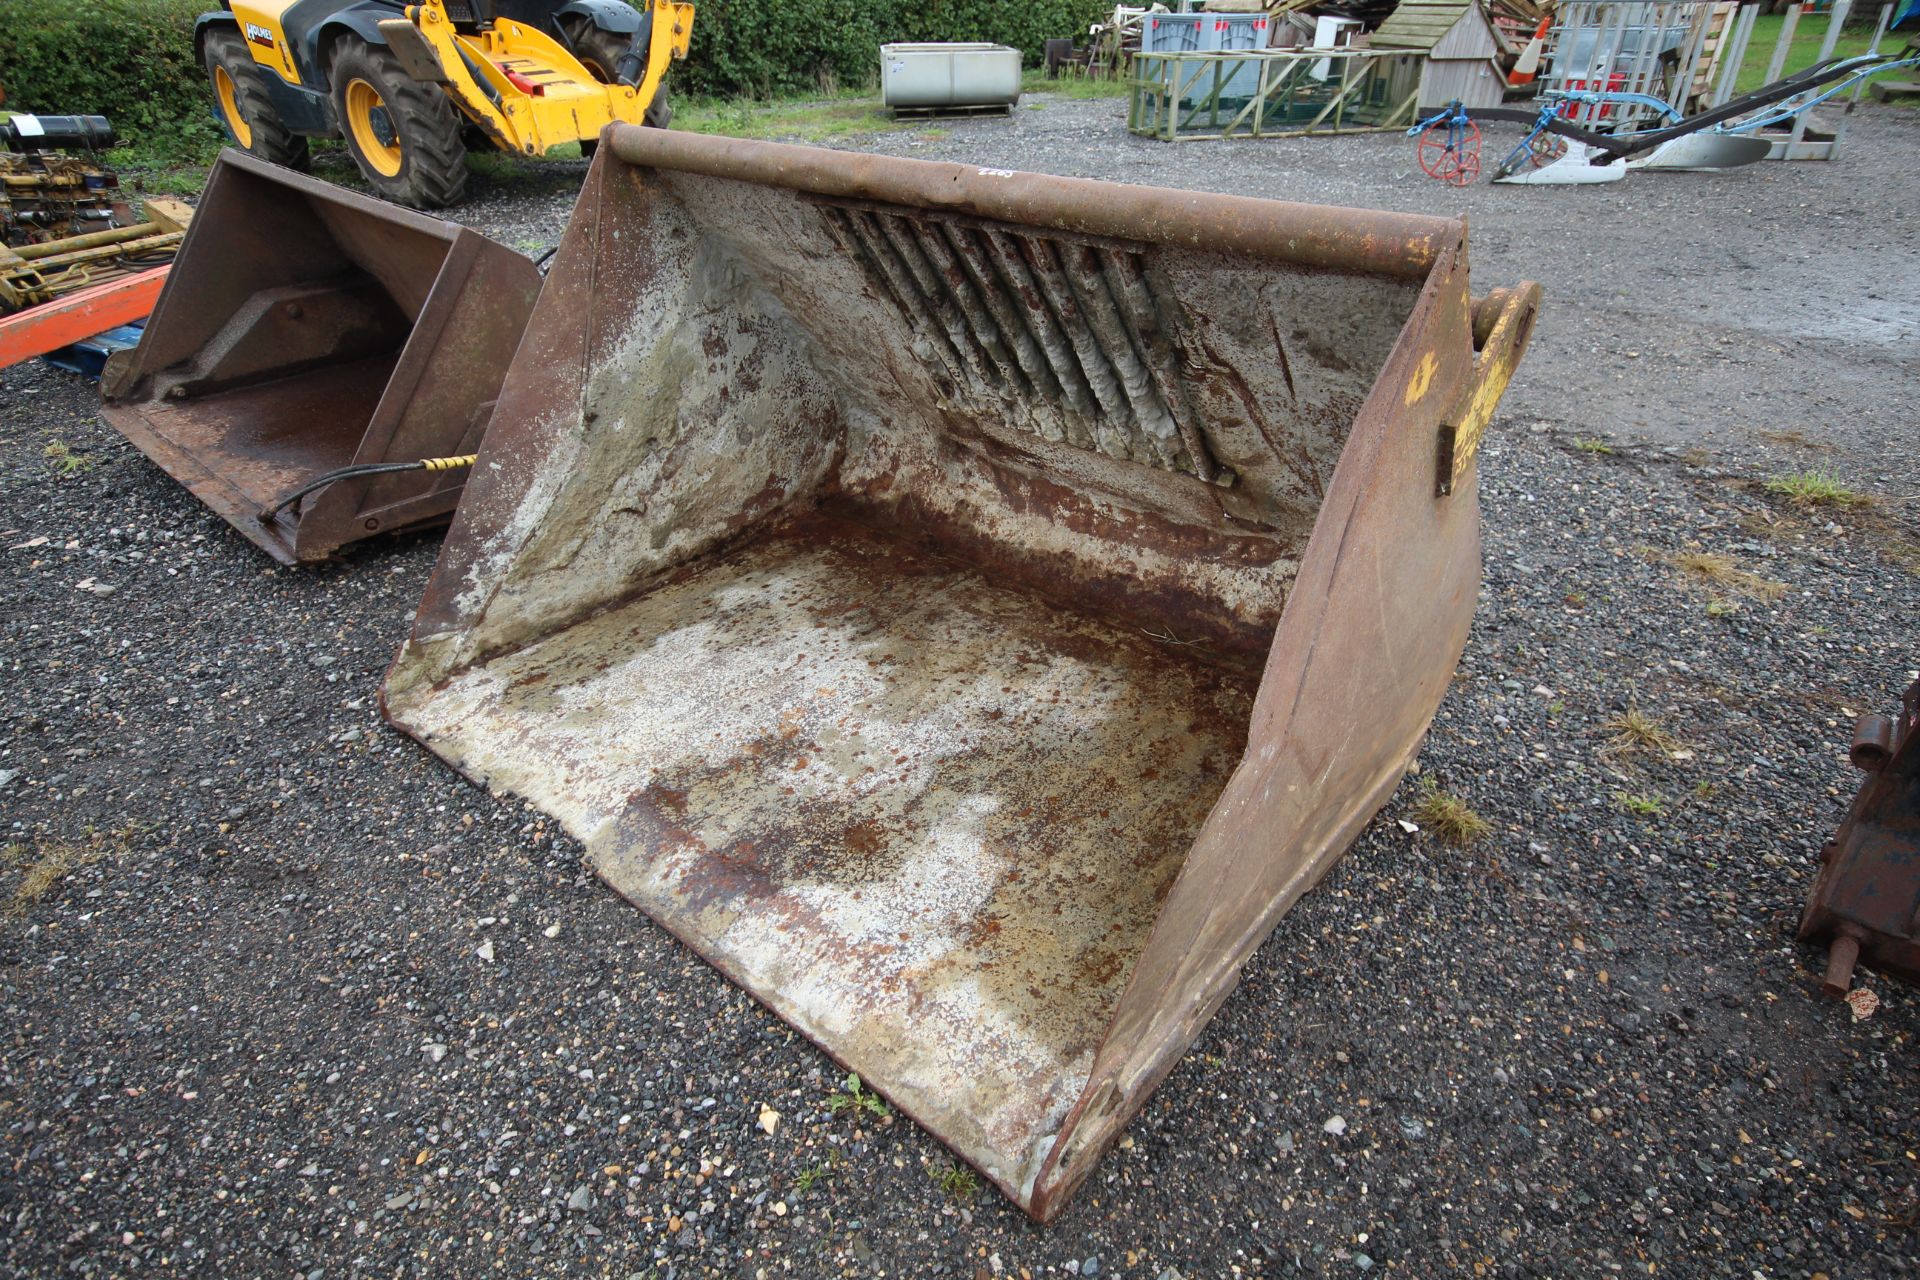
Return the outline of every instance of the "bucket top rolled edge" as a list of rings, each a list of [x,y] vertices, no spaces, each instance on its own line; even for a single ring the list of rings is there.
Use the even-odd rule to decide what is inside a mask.
[[[1162,188],[766,142],[722,138],[620,124],[610,129],[611,151],[629,165],[788,188],[822,197],[902,205],[1083,234],[1247,255],[1346,272],[1424,280],[1444,250],[1465,240],[1466,220]]]

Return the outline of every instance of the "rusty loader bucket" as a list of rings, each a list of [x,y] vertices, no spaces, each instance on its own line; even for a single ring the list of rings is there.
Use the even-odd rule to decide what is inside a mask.
[[[1850,757],[1866,778],[1837,834],[1822,849],[1821,865],[1800,924],[1800,941],[1829,948],[1824,987],[1830,995],[1845,996],[1851,984],[1855,965],[1863,960],[1882,972],[1910,982],[1920,982],[1920,683],[1918,679],[1908,690],[1895,715],[1868,714],[1858,718]]]
[[[597,157],[385,701],[392,720],[469,775],[556,814],[616,889],[956,1150],[1033,1216],[1051,1218],[1222,1002],[1252,950],[1382,805],[1412,759],[1461,654],[1480,583],[1475,448],[1532,328],[1534,286],[1469,300],[1464,224],[614,127]]]
[[[407,472],[342,480],[269,517],[264,514],[282,496],[328,472],[354,464],[412,461],[473,453],[540,288],[539,272],[526,257],[475,233],[231,151],[222,154],[138,349],[116,358],[103,381],[103,414],[111,425],[222,517],[283,563],[320,560],[354,539],[446,518],[458,501],[465,472]]]

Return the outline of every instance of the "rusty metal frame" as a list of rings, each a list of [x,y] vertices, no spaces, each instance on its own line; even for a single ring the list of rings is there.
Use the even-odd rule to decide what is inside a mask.
[[[323,560],[354,539],[444,520],[459,501],[462,473],[406,473],[345,480],[266,520],[261,513],[284,493],[334,467],[472,453],[540,288],[540,274],[529,259],[476,233],[229,150],[222,153],[138,348],[113,358],[102,381],[103,418],[213,510],[282,564]],[[368,351],[364,318],[327,329],[329,311],[316,300],[351,286],[384,298],[395,328],[380,351]],[[229,360],[248,366],[226,377]]]
[[[1290,905],[1325,874],[1390,794],[1417,750],[1463,650],[1479,587],[1477,446],[1532,333],[1537,285],[1469,297],[1464,220],[1343,210],[617,127],[603,141],[409,639],[382,689],[388,718],[470,776],[556,812],[615,888],[960,1153],[1034,1218],[1052,1219],[1232,990],[1245,961]],[[1188,833],[1105,867],[1143,912],[1138,935],[1096,972],[1083,957],[964,1025],[888,956],[920,946],[930,918],[875,937],[822,931],[820,915],[900,882],[873,879],[873,861],[920,848],[906,823],[853,823],[833,805],[852,786],[883,807],[910,783],[865,786],[792,746],[808,733],[839,733],[855,756],[928,710],[806,729],[804,703],[846,694],[799,687],[784,711],[773,663],[816,659],[848,615],[889,648],[888,614],[944,600],[938,651],[902,649],[947,700],[955,655],[977,641],[1030,673],[1057,632],[1064,671],[1140,671],[1114,734],[1124,767],[1066,780],[1068,810],[1098,790],[1129,816],[1146,797],[1190,814],[1152,830]],[[992,798],[1014,754],[1055,739],[999,729],[998,706],[965,721],[958,740],[996,743],[940,756],[941,776],[1012,816],[1004,856],[1041,874],[1074,868],[1065,830]],[[1100,1016],[1071,1072],[981,1093],[999,1044],[1078,990],[1098,990]],[[1162,671],[1201,690],[1234,719],[1130,733],[1127,717],[1164,694]],[[1076,398],[1071,318],[1134,375],[1125,392]],[[1032,958],[977,941],[1002,928],[1040,946],[1050,933],[982,910],[939,941],[1020,968]],[[1340,346],[1279,326],[1263,289],[1287,287],[1354,306],[1289,313],[1343,326]],[[1203,738],[1230,753],[1206,782],[1117,781],[1147,749],[1152,779]],[[924,427],[927,465],[978,484],[949,501],[907,455]],[[1086,754],[1071,734],[1028,768],[1056,775]],[[1156,444],[1101,417],[1173,417]],[[780,573],[801,562],[839,595],[823,603]],[[980,1039],[961,1071],[938,1032]],[[886,685],[857,654],[831,670]],[[695,778],[661,772],[684,756]]]
[[[1855,965],[1863,960],[1880,970],[1910,982],[1920,982],[1920,680],[1914,681],[1893,717],[1872,712],[1857,719],[1850,759],[1866,775],[1842,825],[1822,849],[1820,869],[1808,899],[1798,933],[1801,943],[1828,947],[1829,956],[1822,987],[1830,996],[1844,996],[1852,983]]]

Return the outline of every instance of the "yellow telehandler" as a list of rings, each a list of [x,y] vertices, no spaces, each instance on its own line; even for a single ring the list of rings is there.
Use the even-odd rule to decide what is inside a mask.
[[[644,0],[640,9],[617,0],[345,0],[261,0],[202,15],[196,26],[196,51],[207,70],[217,115],[241,148],[262,159],[296,169],[307,168],[309,138],[343,137],[367,183],[388,200],[424,209],[455,205],[465,191],[465,155],[471,143],[536,157],[556,145],[578,141],[587,153],[607,123],[665,125],[670,115],[663,79],[670,62],[687,56],[694,9],[678,0]]]

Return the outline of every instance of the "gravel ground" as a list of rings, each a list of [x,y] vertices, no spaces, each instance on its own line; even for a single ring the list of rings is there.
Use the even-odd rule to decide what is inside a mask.
[[[1817,850],[1856,787],[1844,757],[1853,714],[1891,707],[1916,661],[1914,361],[1920,282],[1912,225],[1890,216],[1920,157],[1920,117],[1863,110],[1843,164],[1768,167],[1725,176],[1639,175],[1605,189],[1443,191],[1412,174],[1404,139],[1162,147],[1120,134],[1117,102],[1050,102],[1016,117],[864,139],[876,150],[1472,216],[1479,287],[1532,275],[1549,290],[1538,338],[1483,453],[1487,574],[1476,630],[1419,768],[1490,821],[1491,833],[1463,850],[1407,829],[1422,779],[1410,779],[1328,879],[1280,923],[1235,994],[1057,1224],[1037,1229],[993,1195],[941,1184],[947,1153],[904,1119],[835,1107],[832,1064],[582,871],[576,847],[533,811],[492,799],[380,724],[373,695],[434,560],[432,536],[373,543],[317,572],[276,569],[96,420],[92,386],[36,365],[0,372],[0,725],[0,1012],[0,1269],[11,1275],[1127,1276],[1366,1275],[1857,1277],[1912,1274],[1920,1185],[1913,1117],[1920,1000],[1868,974],[1883,1003],[1865,1022],[1823,998],[1792,932]],[[499,173],[461,216],[524,248],[553,239],[580,169]],[[1765,490],[1767,475],[1828,467],[1879,499],[1870,507],[1802,510]],[[1602,726],[1635,708],[1675,735],[1671,751],[1615,751]]]

